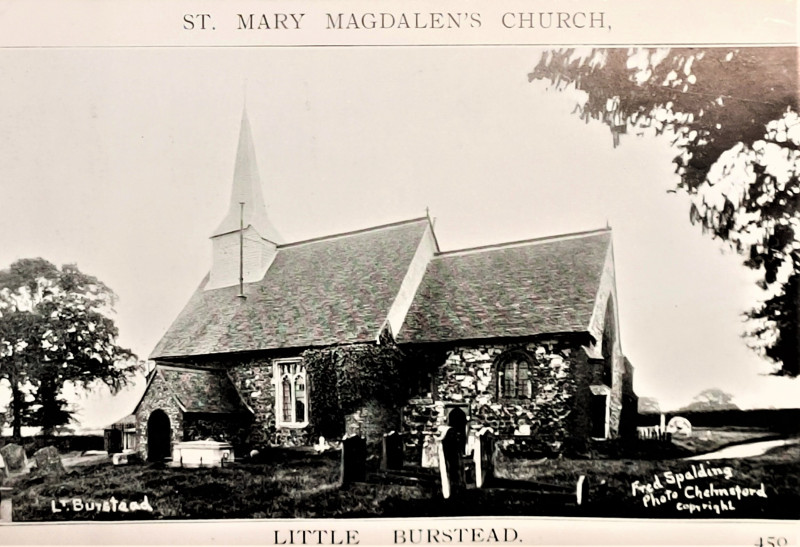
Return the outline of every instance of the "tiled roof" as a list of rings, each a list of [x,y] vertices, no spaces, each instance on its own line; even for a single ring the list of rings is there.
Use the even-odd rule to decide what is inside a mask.
[[[238,287],[234,286],[205,291],[206,278],[154,350],[151,359],[294,347],[303,347],[369,341],[375,339],[397,294],[410,263],[428,225],[428,220],[424,218],[342,235],[279,246],[276,257],[261,281],[244,285],[246,298],[237,297]]]
[[[224,371],[193,369],[183,369],[168,367],[159,367],[159,372],[163,377],[184,412],[223,413],[232,413],[245,412],[246,408],[241,401],[236,390]]]
[[[430,262],[398,337],[398,342],[428,342],[523,336],[545,333],[585,332],[589,324],[611,238],[608,230],[479,249],[440,254]]]

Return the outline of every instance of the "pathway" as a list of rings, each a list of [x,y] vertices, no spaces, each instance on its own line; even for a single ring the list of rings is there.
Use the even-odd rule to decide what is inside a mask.
[[[793,444],[800,443],[800,438],[795,438],[791,439],[784,439],[765,441],[761,441],[730,446],[721,449],[710,453],[684,458],[686,460],[705,460],[720,459],[743,458],[758,456],[763,454],[775,447]]]

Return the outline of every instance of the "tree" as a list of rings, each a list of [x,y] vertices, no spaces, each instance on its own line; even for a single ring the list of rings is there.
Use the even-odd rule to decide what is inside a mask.
[[[31,404],[29,392],[30,378],[26,360],[31,348],[36,344],[35,316],[13,309],[3,308],[0,312],[0,380],[6,380],[11,390],[11,399],[8,410],[8,418],[12,425],[14,439],[21,438],[21,426],[31,422]]]
[[[12,420],[14,437],[19,438],[26,411],[30,405],[24,394],[32,392],[35,408],[30,415],[31,424],[40,425],[45,435],[51,434],[55,428],[69,422],[71,414],[61,392],[67,382],[84,389],[96,382],[104,382],[116,393],[138,367],[132,352],[117,345],[118,330],[110,317],[116,297],[106,285],[94,277],[83,273],[74,265],[65,265],[60,268],[41,258],[19,260],[0,272],[0,379],[7,380],[12,392]]]
[[[800,120],[798,113],[798,52],[796,48],[692,49],[593,49],[587,52],[565,49],[544,53],[528,80],[546,80],[558,90],[574,87],[586,99],[578,104],[575,112],[585,120],[599,120],[610,127],[614,146],[620,144],[620,136],[627,133],[669,135],[676,154],[674,161],[680,180],[677,187],[690,195],[689,221],[700,224],[705,232],[725,241],[745,258],[744,265],[762,273],[759,285],[765,292],[765,298],[746,313],[748,344],[779,365],[776,373],[791,376],[800,374],[800,301],[798,297],[800,277]]]
[[[661,410],[660,405],[657,399],[653,397],[645,397],[647,396],[638,398],[638,412],[641,414],[660,414]]]
[[[740,407],[733,403],[733,396],[730,394],[718,388],[709,388],[702,391],[694,397],[690,404],[680,409],[678,412],[685,411],[698,411],[702,412],[707,411],[732,410],[736,410]]]

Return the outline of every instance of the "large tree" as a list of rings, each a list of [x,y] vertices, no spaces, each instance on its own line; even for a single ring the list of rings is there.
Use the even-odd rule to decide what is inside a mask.
[[[529,80],[544,80],[559,90],[574,88],[583,92],[575,111],[585,120],[598,120],[609,126],[615,147],[624,133],[668,135],[673,144],[679,189],[689,194],[691,203],[687,216],[713,236],[722,239],[742,255],[746,266],[762,273],[758,285],[765,291],[763,299],[744,315],[748,320],[745,334],[751,347],[777,363],[777,373],[796,377],[800,371],[800,242],[800,118],[798,114],[798,52],[797,48],[776,48],[640,49],[562,49],[545,53],[529,76]]]
[[[106,285],[94,277],[83,273],[74,265],[65,265],[60,268],[41,258],[19,260],[0,272],[0,379],[6,380],[12,391],[12,420],[14,437],[19,438],[29,400],[25,394],[32,394],[35,408],[30,417],[32,424],[41,426],[44,434],[51,434],[55,428],[68,422],[72,416],[61,393],[67,382],[80,388],[88,388],[96,382],[104,382],[114,392],[120,389],[138,366],[133,352],[117,345],[118,330],[110,317],[116,297]]]
[[[718,388],[709,388],[702,391],[694,397],[690,404],[681,408],[678,412],[684,411],[701,411],[706,412],[710,411],[731,410],[736,410],[740,408],[733,402],[732,395]]]

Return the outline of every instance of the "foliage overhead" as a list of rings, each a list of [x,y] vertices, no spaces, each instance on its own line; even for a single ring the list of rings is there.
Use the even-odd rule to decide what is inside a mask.
[[[800,371],[800,301],[798,297],[800,282],[800,133],[797,48],[774,48],[640,49],[563,49],[545,53],[529,76],[529,80],[545,80],[558,90],[574,87],[586,99],[575,108],[582,120],[598,120],[610,127],[615,147],[625,133],[668,135],[676,152],[674,161],[680,180],[676,186],[690,195],[689,219],[714,236],[726,241],[745,258],[745,265],[763,274],[758,285],[765,290],[765,298],[746,314],[751,326],[746,334],[750,346],[780,365],[777,373],[796,377]]]
[[[71,414],[61,394],[66,382],[84,389],[97,381],[105,383],[114,391],[120,389],[138,366],[133,353],[117,344],[118,330],[110,317],[116,297],[110,289],[95,277],[83,273],[74,265],[65,265],[60,268],[41,258],[19,260],[0,272],[0,379],[6,380],[11,387],[14,436],[19,437],[28,394],[33,396],[33,404],[37,407],[30,415],[31,423],[42,427],[45,434],[68,422]]]

